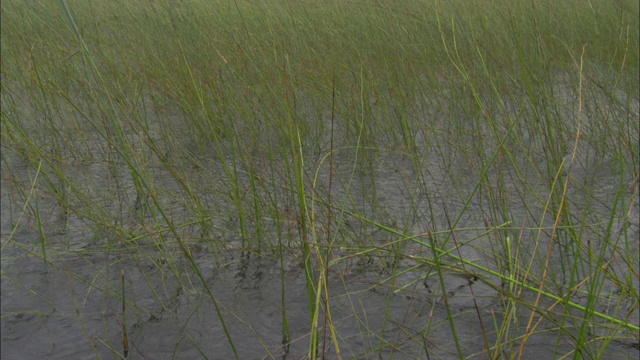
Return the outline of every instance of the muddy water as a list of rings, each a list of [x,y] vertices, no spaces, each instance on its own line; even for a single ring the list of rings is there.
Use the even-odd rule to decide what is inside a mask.
[[[2,164],[1,354],[3,359],[62,359],[117,358],[123,355],[123,319],[128,333],[129,359],[225,359],[234,356],[206,287],[210,288],[241,359],[303,359],[309,350],[309,307],[298,234],[299,219],[288,205],[279,204],[280,214],[266,212],[248,226],[248,237],[259,235],[265,246],[260,256],[255,247],[243,252],[238,212],[219,190],[229,183],[218,159],[211,155],[198,166],[181,169],[195,183],[194,194],[208,211],[207,227],[187,224],[195,218],[183,190],[163,165],[151,163],[148,168],[158,193],[158,204],[177,226],[177,234],[186,242],[199,275],[146,197],[139,197],[124,164],[70,159],[58,165],[67,178],[63,181],[43,170],[26,211],[24,207],[37,167],[5,152]],[[525,304],[535,304],[535,295],[525,291],[509,325],[509,338],[500,337],[506,303],[500,294],[500,278],[446,270],[439,272],[423,260],[433,258],[426,233],[431,230],[440,248],[453,249],[453,254],[493,270],[499,270],[495,256],[504,238],[502,230],[487,231],[510,221],[506,233],[519,244],[521,264],[530,264],[532,274],[541,274],[546,267],[550,278],[547,291],[565,295],[572,280],[566,277],[572,260],[570,237],[561,230],[550,239],[554,218],[544,212],[549,190],[533,157],[515,159],[519,170],[494,166],[484,175],[482,162],[448,147],[433,146],[416,161],[399,151],[356,152],[347,149],[336,152],[332,181],[332,201],[337,209],[331,229],[323,225],[327,215],[319,204],[318,238],[348,239],[351,247],[334,248],[333,259],[352,255],[331,266],[328,277],[330,311],[343,359],[440,359],[510,357],[519,354],[529,320],[538,321]],[[637,249],[639,235],[637,194],[631,174],[618,175],[614,158],[592,156],[585,150],[564,172],[571,180],[567,194],[570,219],[590,219],[581,236],[587,247],[598,253],[601,236],[609,231],[620,248]],[[558,358],[571,352],[580,324],[581,312],[556,306],[553,301],[542,299],[537,307],[551,310],[528,338],[522,352],[525,359]],[[595,310],[616,317],[632,311],[632,323],[638,324],[636,305],[614,281],[606,280]],[[605,359],[638,358],[638,337],[621,331],[599,357]],[[311,170],[307,182],[325,197],[329,184],[329,163],[309,160],[310,169],[320,169],[314,184]],[[586,349],[600,349],[617,330],[596,320]],[[620,278],[639,268],[619,253],[610,255],[608,266]],[[321,351],[335,359],[335,349],[321,321]],[[84,194],[85,198],[69,195],[69,207],[54,197],[54,189]],[[282,262],[271,249],[281,241],[288,244]],[[580,290],[570,297],[572,302],[585,306],[588,297]],[[283,347],[283,317],[290,328],[289,346]],[[501,192],[494,192],[478,179],[486,175]],[[411,238],[386,231],[362,218],[390,227]],[[498,197],[507,214],[494,213]],[[501,355],[486,350],[503,342]],[[375,252],[351,256],[367,248],[378,248]],[[589,268],[573,270],[586,278]],[[250,189],[247,178],[240,178],[244,190]],[[123,291],[126,299],[124,319],[121,298]],[[639,289],[637,276],[629,286]],[[625,183],[624,195],[617,190]]]

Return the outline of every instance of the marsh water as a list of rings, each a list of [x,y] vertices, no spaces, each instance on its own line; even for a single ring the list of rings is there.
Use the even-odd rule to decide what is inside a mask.
[[[184,201],[184,189],[160,161],[146,163],[158,192],[152,205],[150,197],[139,196],[126,164],[105,154],[101,160],[60,157],[56,166],[66,175],[63,182],[22,157],[5,151],[2,163],[2,206],[1,359],[63,359],[118,358],[123,356],[123,321],[128,335],[129,359],[226,359],[234,356],[207,288],[212,292],[240,359],[301,359],[308,355],[310,339],[309,303],[300,242],[300,215],[283,201],[253,218],[243,235],[239,212],[218,190],[230,183],[221,158],[204,150],[198,164],[178,169],[196,184],[191,194],[207,212],[206,226],[193,221],[192,210]],[[538,174],[549,163],[529,155],[511,159],[514,167],[487,166],[464,151],[453,150],[445,142],[427,145],[418,162],[401,150],[371,150],[343,147],[330,161],[309,149],[307,185],[326,196],[331,183],[332,214],[318,202],[315,240],[332,242],[336,239],[358,239],[354,246],[336,240],[327,274],[330,313],[344,359],[440,359],[510,357],[522,350],[525,359],[548,359],[571,353],[582,314],[524,289],[520,301],[545,310],[544,321],[527,306],[515,307],[508,339],[499,338],[507,302],[499,290],[505,285],[499,278],[470,269],[465,273],[437,268],[421,260],[434,258],[429,241],[440,241],[457,256],[498,272],[496,260],[491,257],[507,238],[517,242],[522,256],[541,257],[524,261],[535,275],[546,269],[552,278],[550,292],[564,295],[571,280],[564,277],[571,262],[571,236],[553,233],[555,217],[546,215],[549,186]],[[588,150],[578,151],[570,164],[563,158],[552,164],[570,180],[568,208],[572,219],[590,219],[580,238],[596,250],[603,232],[623,247],[638,248],[638,194],[631,174],[620,174],[614,156],[596,156]],[[605,280],[595,311],[617,317],[638,305],[614,281]],[[600,356],[604,359],[638,358],[638,337],[615,337]],[[638,267],[613,254],[606,265],[620,277]],[[594,344],[616,331],[617,327],[594,321],[589,340]],[[477,184],[486,176],[500,188],[501,205],[509,214],[495,214],[496,194]],[[335,359],[335,349],[321,319],[319,352]],[[253,153],[254,172],[260,173],[262,165],[275,161]],[[86,194],[65,204],[54,191]],[[590,297],[577,290],[568,300],[584,306]],[[153,206],[161,207],[176,227],[171,231]],[[264,203],[271,201],[266,186],[252,194]],[[287,319],[291,336],[283,347],[283,318]],[[251,189],[249,176],[238,176],[242,189]],[[268,191],[287,193],[285,181],[273,188]],[[503,344],[498,355],[489,350],[498,340]],[[188,245],[189,257],[175,238],[176,234]],[[631,204],[626,213],[620,213],[621,204]],[[619,194],[620,182],[625,182],[625,193]],[[93,153],[102,151],[98,139]],[[126,300],[123,318],[122,293]]]

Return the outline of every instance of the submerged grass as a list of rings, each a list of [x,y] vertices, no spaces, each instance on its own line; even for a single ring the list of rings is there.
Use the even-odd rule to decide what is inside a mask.
[[[63,273],[122,305],[121,338],[126,353],[151,351],[137,347],[139,329],[130,314],[137,311],[158,320],[163,317],[125,294],[124,278],[110,281],[109,269],[133,259],[154,302],[170,308],[150,277],[147,266],[173,279],[177,288],[174,303],[190,288],[205,293],[225,334],[227,356],[245,357],[243,332],[225,325],[239,323],[251,330],[267,357],[298,357],[302,340],[307,358],[395,357],[400,358],[523,358],[542,344],[557,358],[600,358],[637,355],[639,283],[638,180],[639,113],[638,2],[629,1],[384,1],[232,2],[210,1],[60,1],[34,2],[2,1],[2,259],[13,261],[20,253],[58,271],[69,257],[105,257],[106,270],[89,274],[67,270]],[[266,342],[272,339],[215,296],[216,290],[204,271],[202,256],[221,270],[237,262],[236,253],[279,260],[280,344],[276,351]],[[292,258],[303,272],[308,315],[305,334],[292,327],[287,276]],[[371,293],[386,295],[379,329],[347,277],[372,278]],[[212,338],[197,338],[187,327],[189,315],[172,351],[179,357],[180,342],[188,338],[201,357],[210,356]],[[400,323],[395,305],[398,293],[421,304],[419,312],[406,309]],[[120,356],[106,329],[104,336],[89,341],[89,351],[101,355],[98,344]],[[19,274],[3,266],[2,277],[23,289]],[[344,328],[345,296],[356,325]],[[78,320],[89,340],[93,331],[78,310]],[[480,342],[469,337],[469,324],[479,325]],[[345,295],[331,278],[340,273]],[[81,308],[73,286],[69,286],[77,309]],[[419,321],[421,311],[429,313],[427,325]],[[3,305],[3,319],[16,312]]]

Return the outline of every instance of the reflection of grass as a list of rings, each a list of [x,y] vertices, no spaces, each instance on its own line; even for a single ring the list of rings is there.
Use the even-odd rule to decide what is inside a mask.
[[[218,312],[220,322],[236,315],[221,308],[191,254],[204,243],[217,256],[229,247],[275,257],[298,256],[304,270],[309,309],[309,358],[357,355],[332,318],[332,294],[327,277],[334,268],[349,268],[352,260],[378,261],[385,276],[375,287],[392,287],[382,328],[373,328],[358,315],[371,351],[433,357],[453,350],[459,358],[479,353],[514,358],[526,353],[532,338],[554,333],[558,357],[599,358],[614,341],[638,341],[638,150],[638,3],[630,1],[556,1],[471,3],[467,1],[427,2],[236,2],[232,5],[197,0],[189,2],[106,2],[84,1],[37,4],[2,1],[2,190],[9,192],[2,213],[14,230],[2,245],[3,259],[8,248],[17,248],[55,267],[56,259],[72,249],[71,223],[103,241],[85,243],[83,254],[119,252],[121,247],[161,269],[166,265],[181,285],[185,281],[182,260],[186,260]],[[416,337],[386,337],[396,324],[391,313],[394,294],[406,293],[427,279],[440,285],[436,290],[448,313],[446,324],[431,324],[416,331],[427,345],[440,328],[449,328],[453,344],[444,350],[416,344]],[[476,302],[474,284],[468,284],[483,338],[480,349],[464,342],[446,286],[446,276],[475,276],[503,302],[489,313]],[[282,349],[286,352],[295,337],[287,322],[286,281],[282,272]],[[21,228],[38,238],[37,248],[18,237]],[[400,283],[405,275],[431,269],[408,284]],[[227,331],[227,340],[235,356],[240,341]],[[124,284],[122,296],[108,286],[99,290],[124,302]],[[146,281],[160,304],[162,299]]]

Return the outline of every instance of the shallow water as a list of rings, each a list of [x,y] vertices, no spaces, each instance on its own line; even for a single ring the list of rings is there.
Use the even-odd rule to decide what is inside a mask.
[[[33,159],[25,159],[17,149],[3,148],[1,192],[1,358],[6,359],[58,359],[119,358],[123,353],[122,271],[124,275],[125,310],[129,352],[131,359],[224,359],[234,357],[207,287],[216,301],[240,359],[303,359],[310,348],[309,304],[300,246],[301,218],[287,173],[291,159],[271,159],[257,150],[246,151],[250,159],[219,158],[214,150],[187,137],[175,139],[166,150],[168,165],[141,149],[135,159],[153,186],[153,194],[141,194],[127,165],[97,138],[69,146],[68,151],[86,147],[86,157],[57,156],[55,166],[44,162],[40,174]],[[451,268],[440,271],[433,265],[432,241],[455,256],[506,275],[502,250],[507,236],[519,250],[516,263],[535,277],[546,273],[545,290],[562,297],[580,280],[594,276],[592,267],[574,265],[576,248],[596,258],[603,255],[610,277],[603,280],[595,310],[618,319],[630,313],[629,322],[638,326],[637,300],[627,294],[625,285],[637,293],[639,286],[637,259],[625,258],[640,246],[638,195],[635,174],[621,173],[615,155],[597,154],[582,142],[571,164],[549,160],[546,155],[513,142],[510,157],[499,158],[488,168],[488,162],[498,150],[492,141],[471,143],[476,133],[447,135],[453,130],[446,126],[416,135],[413,157],[403,148],[375,150],[337,145],[331,169],[325,148],[307,146],[305,177],[308,193],[326,201],[331,181],[332,214],[321,201],[314,203],[316,239],[334,242],[327,280],[331,318],[343,359],[405,359],[510,358],[522,353],[524,359],[558,358],[572,353],[583,313],[523,290],[510,320],[503,321],[509,303],[501,296],[502,280],[466,265],[465,269],[451,257],[444,260]],[[608,342],[604,353],[583,355],[606,359],[639,358],[638,336],[595,318],[585,350],[595,351]],[[548,172],[569,178],[564,215],[556,233],[552,232],[555,220],[546,202],[555,195]],[[320,351],[335,359],[335,347],[320,318]],[[246,215],[244,233],[230,184],[238,185]],[[578,286],[567,299],[578,305],[587,305],[586,287]],[[238,165],[237,184],[225,171],[222,160]],[[288,347],[283,347],[283,317],[287,318],[291,336]],[[517,141],[529,141],[532,135],[523,130]],[[537,327],[523,341],[531,322]],[[627,284],[615,283],[615,279],[633,279]],[[145,141],[129,133],[136,145]],[[538,312],[531,316],[531,308],[537,301]],[[284,243],[282,263],[277,249]],[[492,352],[498,342],[503,353]]]
[[[2,359],[47,359],[116,358],[123,353],[122,336],[121,271],[125,272],[126,321],[131,359],[192,358],[231,358],[233,354],[211,300],[194,270],[165,229],[150,229],[122,210],[122,204],[134,202],[135,194],[125,172],[110,172],[102,162],[68,165],[68,177],[76,179],[114,216],[117,225],[144,236],[134,247],[107,229],[95,229],[88,220],[65,212],[51,196],[35,196],[47,242],[47,264],[43,260],[36,220],[31,213],[20,218],[22,204],[15,180],[25,185],[35,173],[17,162],[3,165],[2,198]],[[498,278],[486,277],[480,280],[443,271],[442,284],[433,267],[417,266],[419,259],[433,257],[425,246],[405,240],[399,252],[407,256],[396,263],[393,255],[360,256],[342,261],[328,272],[331,316],[343,358],[359,359],[380,358],[408,359],[459,358],[450,321],[454,322],[461,353],[467,358],[488,358],[486,347],[496,344],[504,304],[496,288],[501,286]],[[196,227],[185,227],[179,232],[190,244],[193,258],[220,308],[231,337],[241,359],[283,358],[302,359],[309,349],[309,313],[304,273],[296,247],[287,249],[282,266],[273,254],[242,253],[237,232],[221,231],[239,226],[231,208],[218,199],[206,195],[207,188],[217,186],[211,170],[193,170],[193,176],[205,179],[198,195],[209,207],[224,206],[226,210],[214,215],[213,230],[202,235]],[[366,167],[353,169],[353,153],[336,157],[333,197],[336,204],[351,204],[362,215],[415,236],[431,229],[443,231],[458,218],[455,235],[447,247],[457,244],[460,257],[494,269],[486,251],[497,241],[486,229],[488,200],[476,195],[465,205],[477,180],[472,172],[468,174],[433,161],[419,180],[406,156],[390,153],[372,157]],[[550,322],[545,321],[527,341],[523,358],[554,358],[570,351],[572,335],[578,332],[573,323],[566,323],[561,336]],[[595,175],[573,166],[576,182],[596,181],[598,191],[587,196],[572,195],[574,211],[579,214],[581,200],[606,217],[616,179],[603,164],[601,172]],[[364,242],[380,247],[399,238],[343,213],[332,231],[339,236],[362,238]],[[505,183],[514,228],[540,226],[529,221],[541,218],[540,205],[524,205],[518,183]],[[617,235],[630,246],[638,246],[638,207],[636,202],[628,219],[615,222]],[[612,341],[601,358],[613,359],[638,357],[637,337]],[[516,354],[522,341],[513,334],[523,334],[531,313],[523,306],[518,309],[510,346],[502,348]],[[598,311],[610,313],[607,303],[619,304],[614,298],[620,295],[615,284],[605,280],[603,294],[610,294],[598,307]],[[285,312],[291,333],[289,349],[283,350],[281,284],[284,276]],[[160,202],[176,216],[186,211],[176,195],[168,194]],[[276,243],[276,221],[265,216],[262,232],[266,242]],[[548,242],[547,233],[527,232],[517,240],[545,246]],[[179,192],[171,177],[158,168],[155,185]],[[561,290],[563,265],[559,254],[553,254],[551,264]],[[327,339],[320,349],[335,357],[329,333],[319,332]],[[611,260],[611,267],[624,272],[626,264],[619,258]],[[318,178],[318,186],[329,183],[326,175]],[[571,300],[582,304],[586,299],[576,295]],[[534,296],[525,292],[522,297],[533,303]],[[438,219],[439,223],[424,224],[427,218]],[[562,309],[549,316],[559,319]],[[551,306],[552,302],[545,300],[539,306]]]

